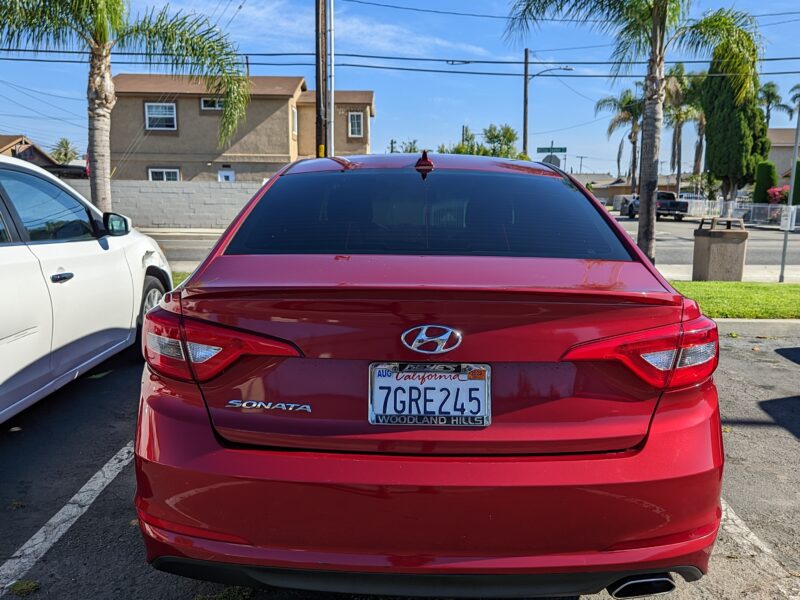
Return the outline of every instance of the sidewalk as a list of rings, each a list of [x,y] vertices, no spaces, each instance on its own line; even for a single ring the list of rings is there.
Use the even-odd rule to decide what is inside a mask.
[[[743,281],[748,282],[779,282],[780,265],[745,265],[744,272]],[[688,281],[692,280],[692,264],[672,265],[663,265],[655,264],[658,269],[666,279],[671,280]],[[787,265],[785,271],[785,282],[790,283],[800,283],[800,266],[796,265]]]

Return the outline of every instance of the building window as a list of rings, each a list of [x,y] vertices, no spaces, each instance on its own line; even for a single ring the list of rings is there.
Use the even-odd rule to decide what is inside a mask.
[[[220,169],[218,172],[218,182],[235,182],[236,178],[236,174],[234,169]]]
[[[145,104],[146,129],[151,130],[177,130],[176,107],[175,103],[148,103]]]
[[[181,181],[180,170],[176,168],[148,168],[148,178],[150,181],[169,182],[176,182]]]
[[[363,112],[348,112],[348,136],[358,138],[363,137]]]
[[[298,112],[296,106],[292,106],[292,134],[296,136],[298,132]]]
[[[219,111],[223,110],[224,106],[224,98],[209,98],[205,97],[200,99],[201,106],[201,110],[214,111]]]

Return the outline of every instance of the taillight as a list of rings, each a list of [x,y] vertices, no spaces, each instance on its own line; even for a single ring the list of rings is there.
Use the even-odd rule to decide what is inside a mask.
[[[184,318],[161,307],[156,307],[146,314],[143,327],[143,347],[146,360],[153,370],[167,376],[183,380],[208,381],[241,357],[247,355],[276,356],[299,356],[297,349],[289,344],[202,321]]]
[[[645,382],[657,388],[678,388],[701,383],[713,373],[718,363],[718,337],[716,323],[702,316],[686,322],[580,344],[568,350],[562,357],[562,361],[616,361],[622,363]]]

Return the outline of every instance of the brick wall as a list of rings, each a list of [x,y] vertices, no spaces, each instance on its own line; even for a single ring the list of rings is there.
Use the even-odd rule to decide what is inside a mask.
[[[223,228],[228,225],[244,205],[261,187],[261,183],[249,182],[223,183],[213,182],[159,182],[116,180],[112,182],[113,210],[132,218],[134,226],[142,228]],[[88,180],[64,180],[86,198],[90,197]]]

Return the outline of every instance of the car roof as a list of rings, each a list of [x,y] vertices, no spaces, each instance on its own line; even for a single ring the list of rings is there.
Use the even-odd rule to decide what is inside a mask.
[[[422,157],[422,153],[395,153],[393,154],[358,155],[351,156],[308,159],[299,161],[288,168],[285,174],[291,174],[332,171],[345,171],[367,169],[414,169],[417,162]],[[427,153],[428,158],[433,164],[435,170],[464,170],[515,173],[563,178],[563,173],[544,163],[496,157],[450,154]]]

